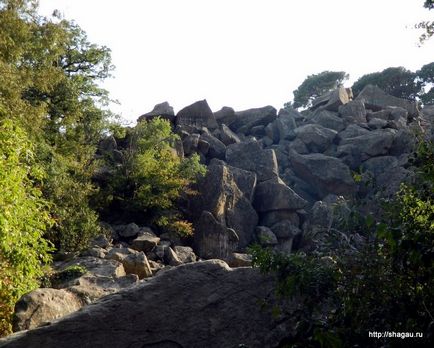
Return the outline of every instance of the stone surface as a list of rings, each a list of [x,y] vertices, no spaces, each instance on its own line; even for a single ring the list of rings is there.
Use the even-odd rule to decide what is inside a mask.
[[[318,124],[326,128],[334,130],[338,132],[343,130],[345,127],[344,120],[337,115],[339,114],[325,110],[320,110],[316,112],[315,113],[310,119],[311,122]]]
[[[318,98],[313,101],[312,110],[320,107],[323,109],[337,112],[340,106],[344,105],[350,101],[352,97],[351,89],[347,89],[343,87],[340,87]]]
[[[212,260],[183,265],[164,272],[134,288],[107,297],[60,321],[50,325],[0,340],[0,347],[5,348],[31,347],[62,348],[90,347],[101,348],[138,347],[182,347],[201,348],[242,347],[257,348],[278,346],[280,341],[291,333],[293,325],[289,317],[273,316],[269,308],[261,309],[258,301],[273,296],[273,282],[271,277],[261,275],[257,270],[250,268],[230,269],[223,261]]]
[[[240,111],[235,113],[236,118],[235,121],[229,124],[230,129],[237,133],[241,133],[246,135],[250,134],[251,127],[252,128],[260,125],[265,126],[276,119],[277,115],[277,112],[275,108],[271,106],[264,106],[266,107],[249,109],[244,111]]]
[[[141,279],[151,276],[152,274],[146,255],[142,250],[141,252],[128,248],[112,248],[108,253],[106,257],[108,259],[115,260],[121,262],[127,274],[135,274]]]
[[[226,162],[230,165],[242,169],[256,173],[259,182],[271,179],[278,176],[278,166],[276,156],[273,150],[269,149],[264,150],[258,142],[248,142],[244,143],[234,144],[227,147],[226,156]]]
[[[176,118],[176,125],[183,125],[198,128],[205,127],[209,129],[214,129],[218,127],[215,117],[210,108],[206,100],[202,100],[194,103],[184,108],[177,113]]]
[[[295,152],[291,152],[290,157],[294,173],[312,186],[319,196],[323,197],[330,193],[346,195],[355,192],[355,184],[348,166],[338,159],[333,157],[326,156],[322,154],[318,154],[300,155]]]
[[[120,226],[117,230],[118,235],[123,238],[133,238],[137,236],[139,232],[140,229],[138,225],[134,223],[132,223],[122,226]]]
[[[187,246],[175,246],[174,249],[179,259],[182,263],[188,263],[197,261],[197,257],[192,248]]]
[[[253,205],[258,212],[264,212],[276,210],[295,210],[303,208],[308,203],[280,180],[268,180],[257,185]]]
[[[233,132],[232,133],[231,129],[224,124],[222,124],[220,128],[220,140],[225,146],[236,143],[239,143],[240,141],[239,137]]]
[[[210,145],[206,154],[207,158],[211,159],[214,158],[223,159],[225,158],[226,148],[225,144],[210,134],[209,134],[205,132],[201,134],[200,139],[204,141]]]
[[[239,267],[251,267],[252,263],[252,256],[248,254],[240,253],[233,253],[232,256],[228,262],[229,266],[234,268]]]
[[[156,117],[160,116],[164,119],[166,119],[172,122],[174,121],[175,117],[174,111],[172,106],[170,106],[168,102],[164,102],[154,106],[153,110],[145,114],[140,116],[136,122],[149,121]]]
[[[236,120],[237,117],[236,117],[234,109],[230,107],[222,107],[222,109],[214,113],[214,116],[216,120],[219,124],[224,124],[228,126],[229,125]]]
[[[291,239],[301,234],[301,230],[289,220],[281,220],[273,225],[270,229],[278,239]]]
[[[142,251],[146,253],[150,252],[159,242],[160,238],[158,237],[153,233],[149,231],[142,231],[139,236],[133,240],[130,244],[132,249],[134,249],[138,251]]]
[[[409,115],[415,117],[419,113],[418,108],[416,103],[403,99],[398,98],[387,94],[382,90],[376,86],[370,85],[366,85],[356,98],[359,101],[363,101],[366,107],[374,111],[378,111],[390,106],[394,106],[403,108],[408,111]]]
[[[266,246],[270,246],[278,244],[278,241],[276,236],[270,228],[265,226],[257,226],[255,229],[255,233],[256,239],[261,245]]]
[[[250,200],[238,187],[236,178],[237,174],[234,175],[229,166],[214,162],[208,169],[206,176],[198,183],[198,191],[200,195],[196,196],[194,201],[192,202],[193,210],[200,213],[204,210],[211,212],[214,217],[222,224],[230,228],[234,229],[239,238],[239,247],[244,248],[249,244],[253,236],[253,231],[258,219],[257,215],[250,202]],[[243,179],[239,177],[239,183]]]
[[[366,123],[366,116],[367,112],[365,108],[364,102],[359,100],[352,100],[346,104],[339,107],[338,111],[342,118],[347,124],[358,123]]]
[[[217,221],[211,212],[203,211],[199,219],[195,225],[194,242],[194,249],[198,256],[205,259],[220,258],[218,259],[228,260],[233,252],[238,248],[239,238],[234,230]]]
[[[337,135],[336,131],[329,129],[317,124],[309,124],[296,128],[294,131],[298,139],[300,139],[306,146],[310,152],[324,152],[332,143]]]
[[[27,330],[35,328],[47,322],[60,318],[78,310],[86,303],[76,295],[64,289],[41,288],[33,291],[25,295],[16,303],[13,324],[13,331],[15,332],[23,330]]]

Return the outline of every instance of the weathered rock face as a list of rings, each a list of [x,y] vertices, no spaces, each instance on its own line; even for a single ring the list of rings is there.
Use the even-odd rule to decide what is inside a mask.
[[[50,325],[9,337],[0,341],[0,348],[34,347],[57,348],[90,347],[94,348],[143,347],[217,347],[275,347],[292,330],[288,318],[272,316],[271,310],[262,310],[258,301],[273,295],[273,283],[271,279],[250,268],[230,269],[223,261],[212,260],[208,261],[183,265],[165,272],[134,288],[105,298],[60,321]],[[166,310],[170,302],[170,311]]]
[[[199,195],[193,205],[196,212],[209,211],[219,223],[226,227],[234,229],[239,238],[239,242],[238,246],[242,249],[248,245],[252,239],[254,229],[258,220],[257,214],[250,203],[253,189],[253,185],[255,181],[254,177],[243,178],[242,174],[238,170],[234,170],[235,176],[228,166],[214,162],[208,169],[207,175],[199,184]],[[196,230],[201,236],[207,234],[207,229],[206,224],[199,223]],[[243,189],[244,193],[238,186],[237,181]],[[214,255],[210,257],[218,257]]]
[[[206,100],[202,100],[184,108],[177,113],[176,118],[176,125],[182,125],[189,126],[198,128],[202,127],[206,127],[209,129],[213,129],[217,128],[217,123],[213,114]]]
[[[227,125],[231,128],[230,129],[237,133],[241,133],[245,135],[250,134],[251,129],[256,126],[265,126],[269,123],[273,121],[277,116],[277,112],[275,108],[271,106],[267,106],[262,108],[258,108],[237,112],[235,114],[235,120]]]
[[[334,111],[336,112],[340,106],[344,105],[349,102],[352,98],[352,93],[351,89],[347,89],[342,87],[340,87],[314,100],[312,108],[314,109],[321,108],[325,110]]]
[[[159,116],[172,122],[175,120],[175,116],[173,107],[168,104],[170,103],[166,102],[164,102],[154,106],[153,110],[143,115],[138,118],[137,122],[148,121],[149,121]]]
[[[349,167],[347,166],[337,158],[326,156],[322,154],[318,154],[300,155],[292,151],[290,158],[294,171],[299,177],[303,177],[305,181],[309,183],[316,192],[321,198],[325,196],[329,193],[344,194],[342,195],[354,193],[356,189]]]
[[[295,129],[295,133],[298,139],[302,141],[310,152],[323,152],[331,145],[337,134],[337,132],[331,129],[322,126],[317,124],[308,124]]]
[[[63,289],[41,288],[43,289],[37,289],[23,296],[16,305],[15,310],[15,315],[13,328],[14,332],[23,330],[27,330],[35,328],[42,324],[62,317],[78,310],[85,304],[83,299],[80,298],[75,294]]]
[[[306,206],[307,202],[281,181],[272,179],[261,183],[257,185],[253,204],[258,212],[264,212],[278,210],[293,210],[293,211],[304,208]]]
[[[256,173],[259,182],[278,177],[278,168],[276,156],[273,150],[269,149],[264,150],[258,142],[248,142],[246,143],[233,144],[227,147],[226,156],[226,162],[232,166]]]
[[[418,108],[416,103],[403,99],[397,98],[393,96],[387,94],[382,90],[376,86],[371,85],[367,85],[359,94],[355,100],[363,101],[366,107],[375,111],[378,111],[385,108],[389,106],[394,106],[401,107],[408,111],[410,116],[417,116],[418,112]]]

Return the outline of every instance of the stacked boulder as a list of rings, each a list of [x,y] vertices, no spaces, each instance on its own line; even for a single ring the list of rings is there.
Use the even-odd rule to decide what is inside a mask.
[[[315,100],[311,108],[302,112],[290,109],[277,110],[271,106],[240,111],[227,107],[213,113],[204,99],[182,109],[170,119],[175,130],[182,139],[182,153],[186,156],[197,153],[208,167],[207,175],[197,185],[198,194],[190,204],[190,212],[195,226],[194,249],[200,258],[220,258],[232,263],[254,241],[273,246],[278,250],[289,252],[297,247],[312,216],[312,207],[319,207],[319,201],[330,207],[342,197],[350,199],[356,195],[365,195],[369,193],[363,184],[354,180],[355,174],[375,178],[377,186],[384,187],[383,194],[394,194],[401,182],[411,175],[407,160],[414,147],[415,131],[429,129],[431,111],[424,119],[426,126],[420,127],[421,116],[416,103],[388,95],[377,87],[368,84],[355,99],[350,88],[338,88]],[[167,103],[156,105],[155,109],[172,110]],[[155,116],[152,112],[144,115],[141,119]]]

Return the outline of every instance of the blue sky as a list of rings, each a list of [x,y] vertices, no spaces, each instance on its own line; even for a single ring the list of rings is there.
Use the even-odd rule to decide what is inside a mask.
[[[433,18],[434,14],[422,8],[423,0],[327,0],[123,0],[40,0],[40,13],[49,16],[57,8],[66,19],[74,19],[87,33],[91,41],[111,48],[115,70],[114,77],[103,84],[120,103],[119,107],[113,104],[113,109],[128,120],[134,120],[140,115],[152,109],[155,104],[167,100],[176,110],[204,98],[215,111],[226,105],[238,110],[269,105],[279,108],[292,97],[292,92],[308,75],[327,70],[343,70],[350,74],[350,83],[364,74],[381,70],[393,66],[402,66],[414,70],[434,60],[434,38],[421,48],[417,47],[418,31],[411,28],[417,21]]]

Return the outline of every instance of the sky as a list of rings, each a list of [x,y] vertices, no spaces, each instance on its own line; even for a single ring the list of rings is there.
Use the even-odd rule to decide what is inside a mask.
[[[104,82],[102,86],[110,91],[112,98],[119,101],[121,105],[112,105],[112,109],[127,120],[134,121],[142,114],[152,110],[155,104],[167,101],[173,106],[176,112],[198,100],[206,99],[212,110],[216,111],[226,105],[238,110],[271,105],[278,109],[293,98],[292,91],[298,87],[308,75],[319,73],[325,70],[344,71],[350,74],[349,86],[362,75],[394,66],[402,66],[413,71],[434,60],[434,38],[419,49],[417,45],[419,32],[411,27],[419,21],[433,19],[434,13],[422,8],[424,0],[173,0],[40,0],[40,13],[49,16],[55,8],[67,19],[73,20],[86,31],[91,42],[109,47],[112,51],[112,59],[115,66],[114,77]]]

